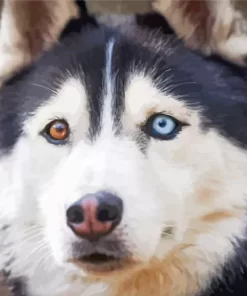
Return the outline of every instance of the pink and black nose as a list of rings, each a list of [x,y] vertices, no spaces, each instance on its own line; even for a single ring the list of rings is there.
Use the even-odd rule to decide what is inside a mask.
[[[123,211],[123,203],[121,199],[115,195],[105,191],[101,191],[94,194],[89,194],[79,200],[68,208],[66,213],[67,217],[67,222],[68,226],[72,229],[75,234],[83,238],[90,240],[96,240],[112,232],[115,227],[121,222]]]

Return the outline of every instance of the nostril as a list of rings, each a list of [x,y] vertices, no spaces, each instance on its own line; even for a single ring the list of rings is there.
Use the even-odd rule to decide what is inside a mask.
[[[97,220],[101,222],[111,222],[118,219],[118,208],[114,206],[104,205],[99,207],[97,215]]]
[[[67,221],[70,223],[77,224],[81,224],[84,220],[83,210],[82,207],[78,206],[74,206],[70,207],[67,211],[66,216],[67,214]]]

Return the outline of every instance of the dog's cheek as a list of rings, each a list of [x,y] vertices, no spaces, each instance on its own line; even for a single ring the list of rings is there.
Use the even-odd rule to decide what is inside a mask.
[[[41,222],[44,229],[45,239],[50,247],[52,254],[55,259],[56,263],[60,265],[64,263],[71,253],[70,244],[65,244],[68,238],[72,239],[72,231],[71,234],[66,224],[65,207],[65,200],[66,196],[57,190],[56,184],[51,182],[51,188],[44,192],[39,198],[39,209],[41,218]]]
[[[52,171],[52,173],[47,184],[43,189],[38,199],[38,204],[42,222],[45,230],[45,238],[51,248],[52,253],[58,265],[64,264],[66,260],[72,256],[72,243],[76,239],[73,233],[67,225],[66,220],[66,210],[70,205],[72,203],[81,198],[82,193],[79,189],[81,184],[80,174],[83,169],[81,151],[84,151],[82,146],[78,145],[70,154],[60,155],[59,161]]]
[[[190,192],[192,188],[191,172],[188,168],[182,169],[176,164],[170,162],[167,156],[160,154],[152,147],[149,152],[147,157],[146,164],[139,172],[140,181],[132,184],[131,196],[125,200],[125,222],[128,226],[128,238],[135,243],[137,247],[136,252],[144,261],[157,254],[159,246],[162,242],[163,232],[167,227],[179,225],[180,227],[179,231],[182,232],[186,230],[181,226],[185,226],[185,205],[188,201],[187,197],[191,196]],[[133,171],[131,179],[133,179]]]
[[[1,155],[0,164],[0,177],[1,181],[0,196],[0,207],[1,211],[0,218],[10,220],[22,217],[27,218],[30,217],[25,215],[23,204],[27,201],[27,205],[30,197],[29,193],[26,189],[25,182],[29,175],[28,169],[26,170],[29,159],[30,153],[29,148],[27,143],[23,138],[17,142],[13,149],[8,155]],[[29,213],[32,206],[30,202],[29,207]]]

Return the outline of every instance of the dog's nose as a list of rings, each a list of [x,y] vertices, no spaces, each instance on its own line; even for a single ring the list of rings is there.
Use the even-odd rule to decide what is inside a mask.
[[[68,208],[66,213],[67,217],[67,223],[69,227],[73,230],[75,234],[83,238],[90,240],[96,240],[103,236],[109,234],[120,222],[122,218],[123,210],[123,203],[121,199],[112,193],[101,191],[94,194],[89,194],[79,200]]]

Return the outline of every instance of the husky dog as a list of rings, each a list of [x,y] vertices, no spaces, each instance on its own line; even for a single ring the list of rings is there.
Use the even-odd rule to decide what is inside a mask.
[[[39,59],[7,81],[0,93],[0,265],[13,296],[88,296],[92,295],[107,296],[194,296],[247,295],[246,209],[247,187],[247,95],[246,70],[214,58],[209,59],[187,49],[161,16],[151,14],[122,18],[94,18],[82,12],[81,18],[70,22],[61,35],[59,42],[42,55]],[[40,41],[37,50],[43,51]]]

